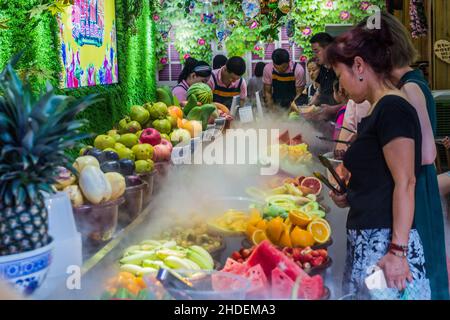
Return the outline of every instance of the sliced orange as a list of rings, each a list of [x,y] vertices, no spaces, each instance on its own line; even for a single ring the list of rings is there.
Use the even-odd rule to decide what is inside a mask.
[[[310,216],[309,216],[305,213],[299,210],[291,210],[289,213],[289,219],[292,223],[293,224],[298,226],[302,228],[305,228],[312,220]]]
[[[299,247],[303,248],[311,246],[315,244],[315,241],[313,235],[308,231],[302,229],[297,226],[292,230],[292,231],[290,235],[293,248],[294,247]]]
[[[321,218],[318,218],[310,222],[308,226],[307,225],[307,230],[311,233],[315,241],[320,244],[326,243],[330,238],[331,236],[331,228],[327,221]]]
[[[266,228],[266,222],[267,224],[266,220],[262,220],[260,221],[256,224],[256,228],[263,230],[267,229]]]
[[[262,217],[259,210],[255,209],[251,209],[249,218],[247,222],[248,225],[256,226],[262,219]]]
[[[249,224],[247,227],[246,233],[247,237],[251,242],[252,238],[252,237],[255,232],[259,230],[261,230],[254,226]]]
[[[252,239],[252,241],[254,245],[257,245],[263,241],[267,239],[267,237],[264,231],[262,230],[258,230],[253,234]]]
[[[287,226],[283,231],[280,238],[279,243],[278,243],[280,247],[292,247],[291,236],[290,238],[289,229]]]
[[[266,234],[270,241],[275,244],[279,242],[281,236],[285,226],[284,225],[283,219],[279,217],[278,217],[274,219],[273,219],[267,223],[266,228]]]

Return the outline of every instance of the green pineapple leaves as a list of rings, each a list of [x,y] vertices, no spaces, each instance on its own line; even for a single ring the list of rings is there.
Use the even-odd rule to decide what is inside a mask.
[[[55,182],[58,166],[65,166],[70,167],[70,161],[64,151],[75,146],[78,141],[92,136],[81,131],[87,121],[76,119],[77,114],[81,112],[91,105],[99,101],[98,95],[91,95],[79,100],[70,97],[55,94],[53,87],[48,84],[46,90],[35,97],[29,85],[22,82],[12,67],[21,56],[15,56],[0,75],[0,90],[3,94],[0,99],[0,197],[6,206],[17,206],[25,204],[42,203],[42,192],[49,193],[53,192],[52,186]]]

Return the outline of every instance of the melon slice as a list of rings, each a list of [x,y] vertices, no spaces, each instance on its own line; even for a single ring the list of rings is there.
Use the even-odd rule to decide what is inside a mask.
[[[240,263],[234,260],[235,259],[228,258],[225,265],[221,271],[223,272],[227,272],[232,273],[238,275],[245,275],[249,268],[247,265]]]
[[[294,284],[294,282],[288,275],[278,268],[272,269],[272,274],[271,279],[272,277],[271,298],[274,299],[290,299],[291,294]]]
[[[299,277],[302,279],[309,276],[299,266],[283,253],[280,251],[267,240],[265,240],[256,246],[246,263],[250,268],[259,264],[263,269],[267,279],[271,280],[272,270],[278,267],[290,277],[294,281]]]
[[[246,272],[245,277],[250,281],[251,285],[250,289],[247,295],[247,299],[265,299],[269,298],[268,293],[269,283],[263,269],[262,269],[261,265],[257,265],[252,267]]]
[[[299,293],[298,291],[299,298],[309,300],[318,300],[323,297],[324,293],[324,287],[323,278],[319,275],[315,275],[317,276],[303,278],[300,282]]]

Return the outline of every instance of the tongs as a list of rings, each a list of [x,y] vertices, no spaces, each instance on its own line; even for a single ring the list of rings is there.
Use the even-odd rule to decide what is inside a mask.
[[[160,268],[157,274],[156,278],[171,295],[177,300],[190,300],[193,298],[185,291],[194,291],[193,284],[186,279],[175,273],[171,270],[163,268]]]
[[[325,185],[336,194],[344,194],[339,190],[334,187],[328,180],[328,179],[323,176],[320,172],[313,172],[314,176],[317,178]]]
[[[347,141],[331,139],[325,137],[315,136],[319,139],[325,141],[338,143],[342,144],[349,145],[352,143],[348,141]]]
[[[322,155],[319,155],[318,157],[321,163],[329,170],[333,177],[336,181],[339,186],[340,190],[340,192],[338,193],[344,194],[347,192],[347,188],[345,183],[336,172],[333,167],[331,163],[327,158]]]

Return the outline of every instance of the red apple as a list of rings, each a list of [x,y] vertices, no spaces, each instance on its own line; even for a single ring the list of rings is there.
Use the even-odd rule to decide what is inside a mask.
[[[139,139],[140,143],[145,144],[143,143],[149,144],[153,146],[155,146],[161,143],[161,136],[159,132],[156,129],[152,128],[146,128],[148,129],[144,129]]]

